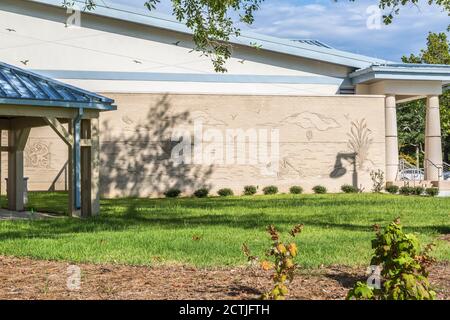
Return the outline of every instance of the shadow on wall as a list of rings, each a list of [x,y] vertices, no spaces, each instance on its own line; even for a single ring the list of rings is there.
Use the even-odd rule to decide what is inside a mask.
[[[347,160],[348,161],[352,164],[353,168],[352,180],[352,184],[355,188],[359,188],[358,177],[357,158],[357,154],[355,153],[338,153],[336,157],[336,160],[333,171],[330,173],[330,177],[334,179],[338,179],[347,174],[347,169],[343,164],[343,160]]]
[[[151,106],[145,118],[137,122],[132,121],[125,115],[122,120],[125,125],[121,128],[113,128],[108,121],[103,121],[101,130],[103,134],[101,144],[101,167],[100,172],[101,178],[100,182],[102,196],[109,197],[121,196],[138,197],[146,197],[152,195],[161,195],[171,188],[176,188],[188,194],[201,187],[211,188],[207,182],[213,171],[213,166],[205,166],[185,164],[176,164],[171,159],[172,148],[179,143],[171,141],[172,132],[176,127],[190,125],[192,121],[189,112],[177,113],[171,112],[171,106],[168,95],[164,95],[155,105]]]

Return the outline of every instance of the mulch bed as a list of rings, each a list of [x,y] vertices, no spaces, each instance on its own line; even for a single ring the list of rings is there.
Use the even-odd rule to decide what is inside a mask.
[[[80,290],[68,290],[67,285],[69,263],[6,257],[0,256],[0,299],[144,299],[148,300],[159,299],[191,300],[202,299],[220,300],[225,299],[256,299],[270,287],[269,274],[249,268],[200,269],[183,266],[138,267],[115,265],[78,264],[82,271]],[[291,285],[289,299],[344,299],[349,289],[355,282],[366,278],[365,269],[336,266],[300,272]],[[430,279],[440,299],[450,300],[450,263],[438,263],[431,268]]]

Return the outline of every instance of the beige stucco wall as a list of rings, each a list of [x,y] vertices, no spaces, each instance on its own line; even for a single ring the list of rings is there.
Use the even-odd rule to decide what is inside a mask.
[[[341,185],[356,183],[367,191],[371,190],[370,170],[385,168],[384,137],[384,98],[377,96],[334,96],[324,97],[199,95],[125,94],[109,94],[117,102],[118,110],[101,114],[101,187],[103,196],[156,196],[173,186],[177,186],[189,195],[196,188],[206,186],[214,190],[228,186],[238,193],[242,192],[243,186],[251,184],[261,187],[274,184],[283,192],[287,192],[291,185],[301,185],[308,192],[314,185],[322,184],[332,191],[339,191]],[[212,128],[224,133],[229,129],[279,129],[280,153],[278,174],[272,177],[262,173],[261,165],[249,164],[240,164],[175,165],[171,159],[171,152],[176,142],[169,141],[175,128],[193,131],[194,122],[202,121],[204,131]],[[48,128],[33,129],[26,149],[25,160],[25,171],[31,190],[65,189],[65,170],[67,148],[60,139]],[[354,151],[360,153],[354,165]],[[5,157],[3,157],[3,177],[5,177]],[[358,170],[355,176],[353,167]]]

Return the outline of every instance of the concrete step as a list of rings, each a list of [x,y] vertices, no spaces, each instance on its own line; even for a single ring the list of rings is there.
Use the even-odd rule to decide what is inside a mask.
[[[434,181],[433,184],[435,187],[439,188],[439,196],[442,197],[450,197],[450,180],[446,180],[444,181]]]

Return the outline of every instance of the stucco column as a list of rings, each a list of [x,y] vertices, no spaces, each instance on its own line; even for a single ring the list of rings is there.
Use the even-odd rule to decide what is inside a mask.
[[[437,181],[443,178],[439,176],[442,174],[441,169],[443,165],[441,131],[440,119],[439,98],[437,95],[427,97],[426,119],[425,146],[425,179],[429,181]]]
[[[387,95],[385,102],[385,107],[386,145],[385,144],[386,152],[386,182],[394,182],[397,178],[398,171],[399,167],[399,157],[398,138],[397,123],[396,104],[396,100],[395,95]]]

